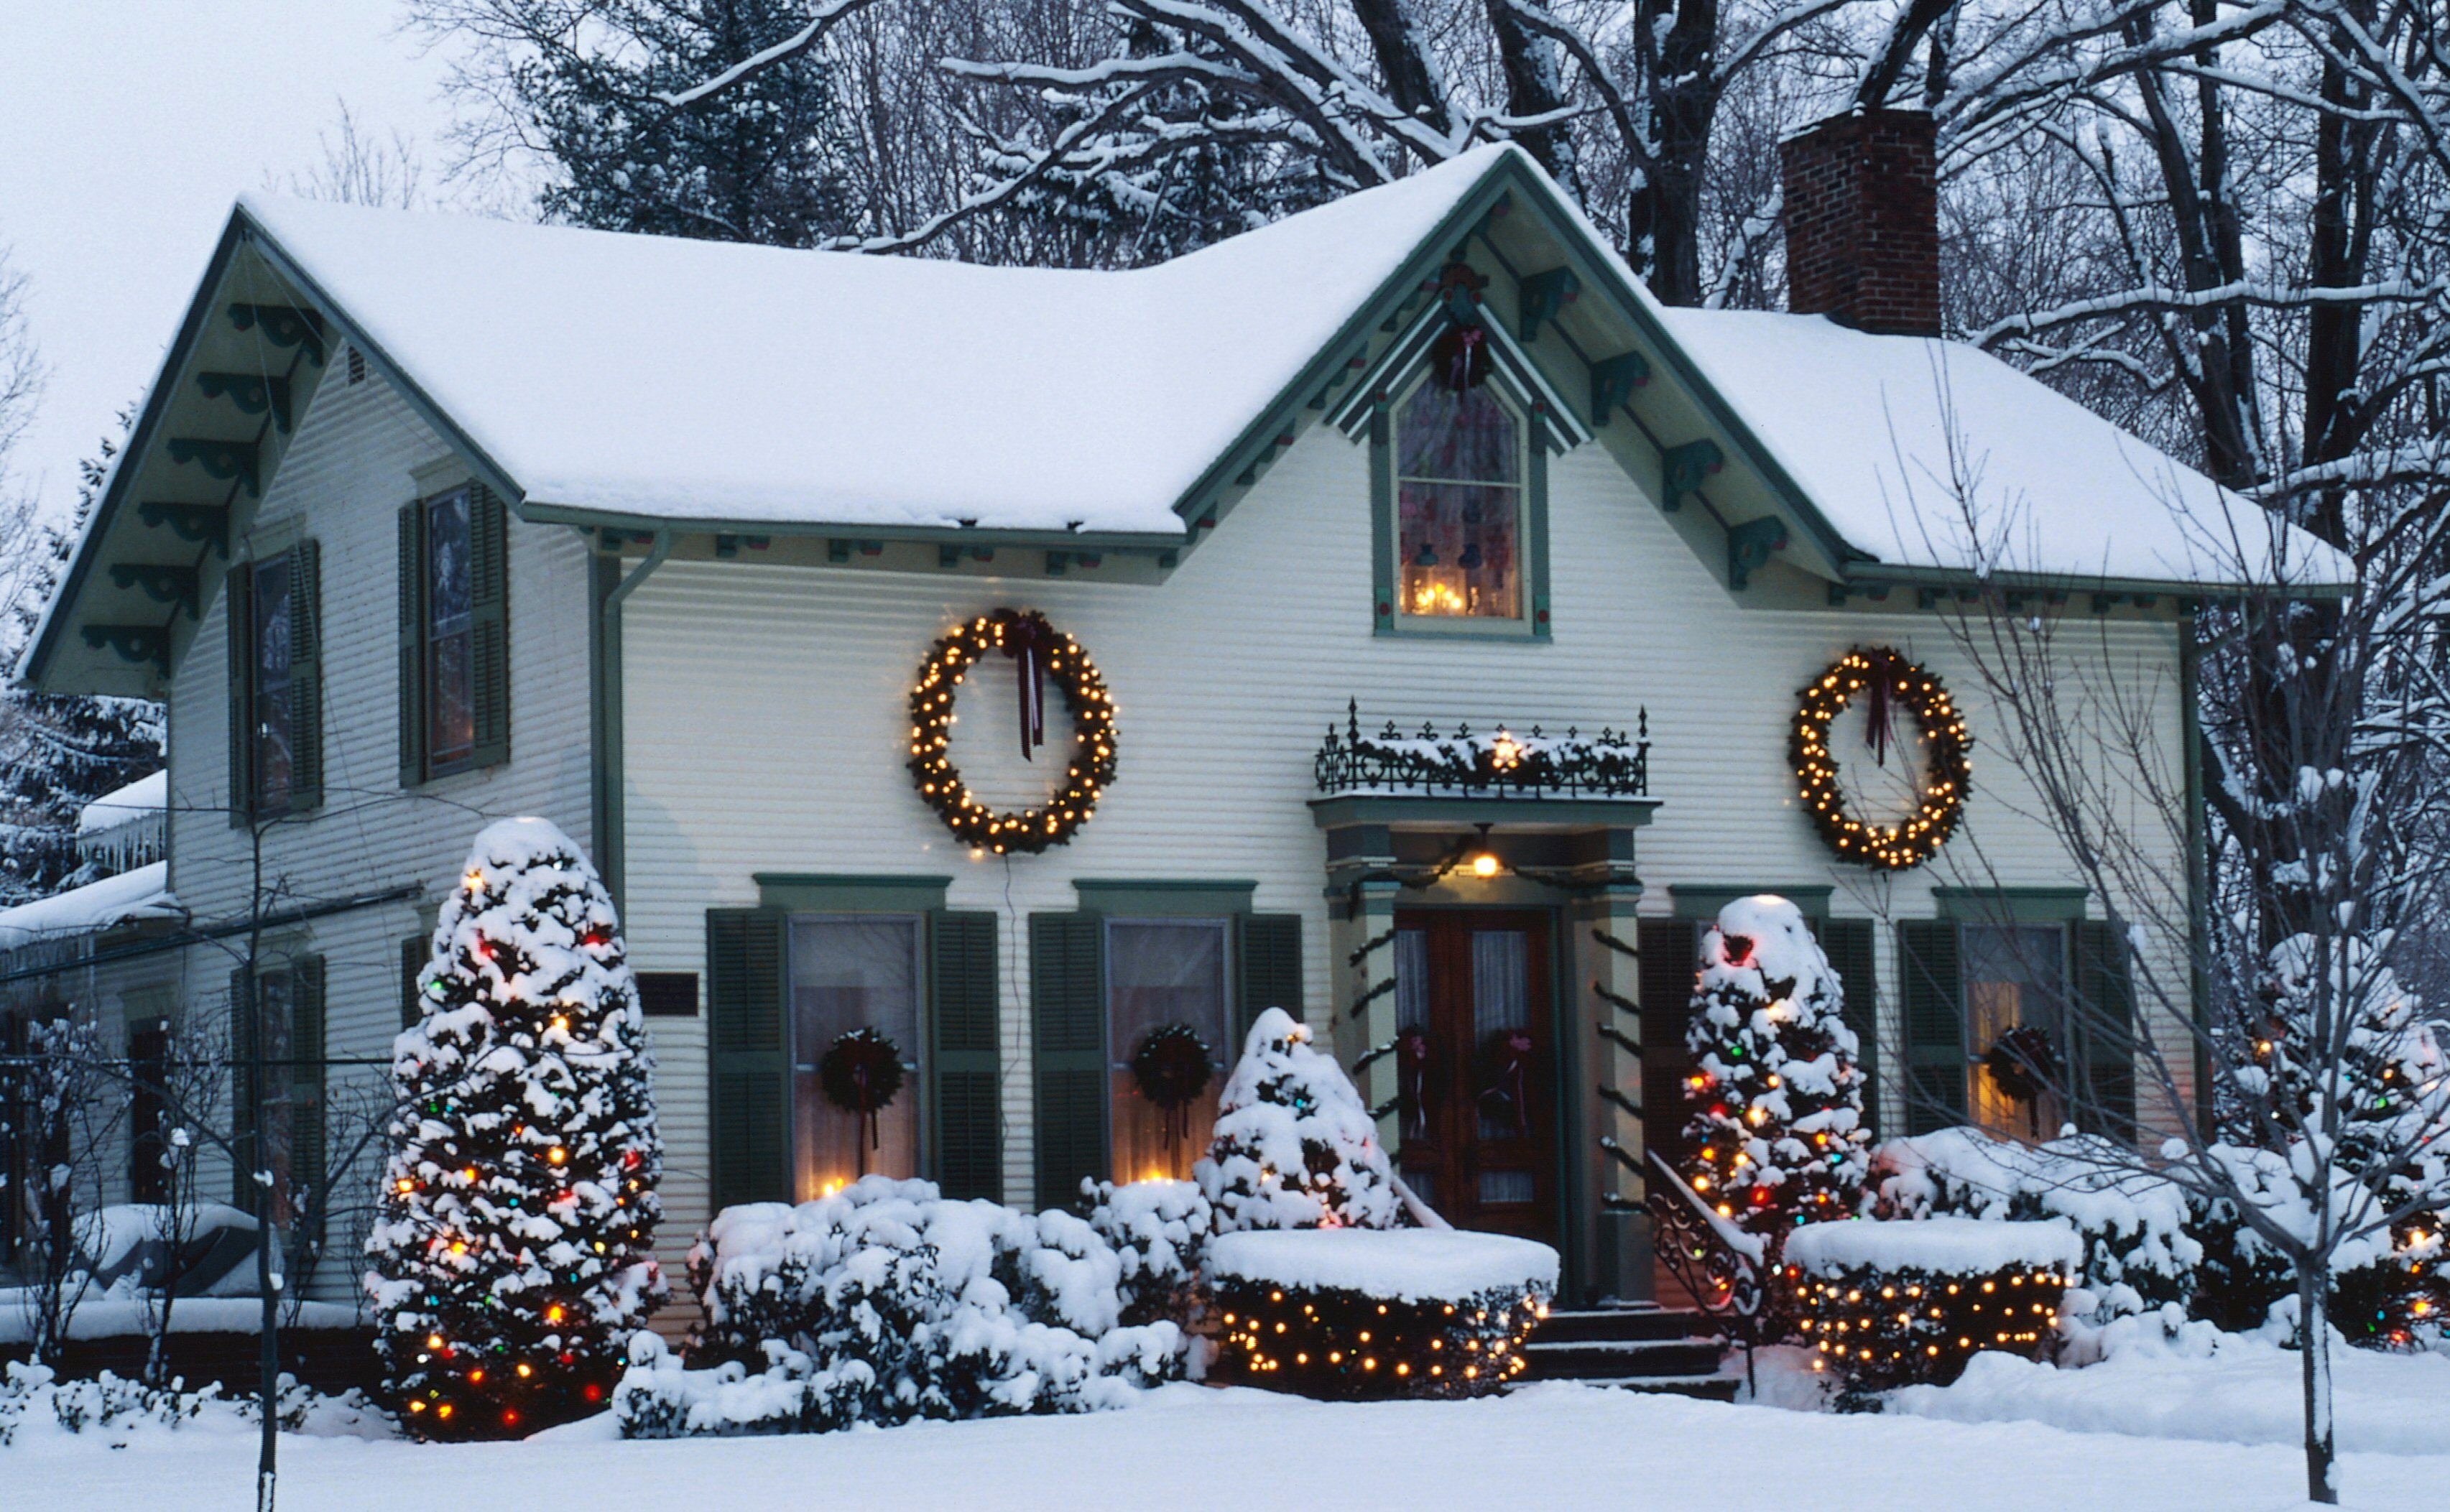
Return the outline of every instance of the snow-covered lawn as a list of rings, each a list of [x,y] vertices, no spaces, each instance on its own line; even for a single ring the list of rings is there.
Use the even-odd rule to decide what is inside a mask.
[[[589,1422],[523,1444],[441,1447],[301,1436],[284,1440],[281,1505],[303,1512],[426,1512],[475,1505],[605,1512],[833,1507],[1004,1509],[1511,1508],[1984,1510],[2215,1509],[2230,1512],[2298,1506],[2303,1464],[2291,1446],[2069,1429],[2032,1421],[1957,1422],[1909,1413],[1846,1416],[1709,1404],[1553,1384],[1482,1403],[1329,1405],[1248,1390],[1167,1386],[1129,1410],[1075,1417],[934,1424],[811,1437],[621,1443]],[[249,1505],[253,1440],[219,1418],[114,1452],[92,1440],[29,1433],[0,1454],[0,1503],[65,1512],[175,1505],[183,1512],[233,1512]],[[2282,1384],[2265,1360],[2164,1359],[2152,1369],[2119,1363],[2016,1386],[1981,1379],[1917,1404],[1921,1410],[2166,1429],[2183,1400],[2204,1399],[2206,1414],[2236,1409],[2246,1438],[2265,1437],[2265,1412]],[[2450,1479],[2450,1361],[2343,1359],[2342,1414],[2346,1504],[2373,1508],[2431,1504]]]

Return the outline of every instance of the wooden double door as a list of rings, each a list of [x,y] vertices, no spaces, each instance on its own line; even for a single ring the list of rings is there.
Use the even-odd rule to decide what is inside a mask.
[[[1556,1236],[1560,1183],[1556,1140],[1557,1050],[1551,920],[1542,911],[1448,909],[1397,912],[1395,946],[1402,1171],[1416,1193],[1458,1228],[1510,1233],[1552,1243]]]

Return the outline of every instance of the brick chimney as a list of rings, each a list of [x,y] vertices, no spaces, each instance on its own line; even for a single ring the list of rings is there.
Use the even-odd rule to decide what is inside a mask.
[[[1870,333],[1937,336],[1940,329],[1935,128],[1928,112],[1885,109],[1834,116],[1781,143],[1790,311],[1826,314],[1840,323]]]

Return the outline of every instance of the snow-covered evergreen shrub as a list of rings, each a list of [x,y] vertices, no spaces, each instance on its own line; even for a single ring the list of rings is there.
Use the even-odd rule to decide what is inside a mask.
[[[1390,1166],[1366,1105],[1334,1056],[1312,1046],[1311,1030],[1279,1008],[1262,1012],[1246,1037],[1242,1057],[1222,1090],[1210,1152],[1195,1167],[1195,1179],[1215,1211],[1215,1231],[1334,1227],[1387,1229],[1409,1226],[1412,1217],[1396,1191]]]
[[[1090,1202],[1086,1223],[1116,1252],[1119,1265],[1120,1321],[1129,1326],[1170,1320],[1188,1328],[1202,1310],[1200,1270],[1204,1247],[1214,1229],[1214,1210],[1195,1182],[1156,1180],[1118,1185],[1109,1182],[1083,1184]]]
[[[1957,1128],[1884,1143],[1874,1152],[1871,1209],[1880,1218],[1918,1219],[1954,1215],[1993,1221],[2065,1220],[2084,1242],[2080,1289],[2070,1294],[2068,1311],[2092,1325],[2189,1303],[2205,1249],[2190,1230],[2188,1195],[2176,1182],[2132,1170],[2132,1156],[2100,1146],[2095,1136],[2071,1136],[2034,1148],[1991,1136],[1975,1129]]]
[[[662,1157],[640,1007],[610,897],[578,847],[547,821],[518,818],[483,830],[441,915],[420,980],[423,1018],[394,1040],[394,1109],[380,1214],[369,1236],[366,1288],[381,1319],[378,1334],[389,1391],[418,1434],[438,1437],[519,1435],[595,1410],[622,1371],[625,1347],[665,1289],[651,1254]]]
[[[1087,1219],[1058,1212],[1031,1216],[985,1200],[945,1201],[931,1183],[869,1176],[831,1196],[800,1205],[752,1204],[724,1210],[690,1253],[690,1276],[706,1309],[684,1369],[664,1351],[634,1361],[614,1397],[626,1436],[819,1431],[854,1425],[1084,1410],[1122,1405],[1136,1388],[1180,1376],[1185,1334],[1171,1321],[1125,1324],[1124,1257]]]
[[[2349,1342],[2371,1347],[2403,1347],[2439,1337],[2443,1294],[2438,1269],[2444,1238],[2439,1226],[2412,1232],[2403,1224],[2399,1231],[2380,1231],[2340,1247],[2334,1253],[2329,1317]],[[2188,1313],[2228,1331],[2251,1331],[2270,1321],[2275,1308],[2294,1302],[2297,1273],[2289,1258],[2247,1224],[2233,1201],[2197,1192],[2189,1197],[2188,1227],[2202,1247]],[[2285,1157],[2272,1151],[2216,1144],[2207,1153],[2270,1219],[2291,1231],[2310,1231],[2314,1219]],[[2354,1177],[2342,1171],[2337,1177],[2343,1185]]]
[[[1786,900],[1765,895],[1735,900],[1723,907],[1704,940],[1687,1038],[1696,1064],[1685,1089],[1691,1115],[1683,1133],[1687,1181],[1727,1219],[1775,1248],[1799,1225],[1851,1216],[1859,1203],[1868,1164],[1858,1041],[1842,1018],[1843,988],[1798,908]]]

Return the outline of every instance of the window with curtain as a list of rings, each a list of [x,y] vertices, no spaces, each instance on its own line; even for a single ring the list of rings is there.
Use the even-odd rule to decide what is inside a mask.
[[[296,727],[292,691],[295,572],[285,552],[252,566],[248,646],[247,703],[250,718],[249,761],[254,812],[278,813],[290,807],[295,779]]]
[[[1488,383],[1452,390],[1433,375],[1418,384],[1399,408],[1396,430],[1397,539],[1401,614],[1423,619],[1521,619],[1524,613],[1522,552],[1524,463],[1521,420]]]
[[[907,1179],[923,1174],[922,919],[917,916],[794,917],[790,925],[788,951],[795,1134],[795,1191],[802,1201],[837,1190],[865,1173]],[[834,1103],[825,1093],[821,1070],[826,1056],[843,1036],[865,1027],[887,1037],[899,1051],[904,1076],[900,1091],[871,1120]]]
[[[471,492],[463,487],[428,501],[425,506],[425,701],[429,766],[434,773],[458,769],[474,761],[476,738],[472,569]]]
[[[1973,1123],[1992,1133],[2017,1138],[2048,1138],[2055,1134],[2065,1115],[2058,1099],[2046,1092],[2031,1100],[2014,1097],[1983,1062],[1986,1054],[2017,1028],[2037,1028],[2049,1037],[2063,1065],[2068,1052],[2065,1029],[2066,936],[2059,925],[1967,923],[1960,931],[1969,1098],[1966,1113]]]
[[[1106,976],[1108,998],[1113,1174],[1119,1181],[1159,1178],[1186,1179],[1211,1139],[1230,1048],[1229,973],[1230,922],[1216,920],[1110,920],[1106,926]],[[1208,1050],[1212,1070],[1205,1085],[1186,1104],[1167,1109],[1143,1095],[1133,1063],[1152,1036],[1176,1025],[1189,1029]]]

